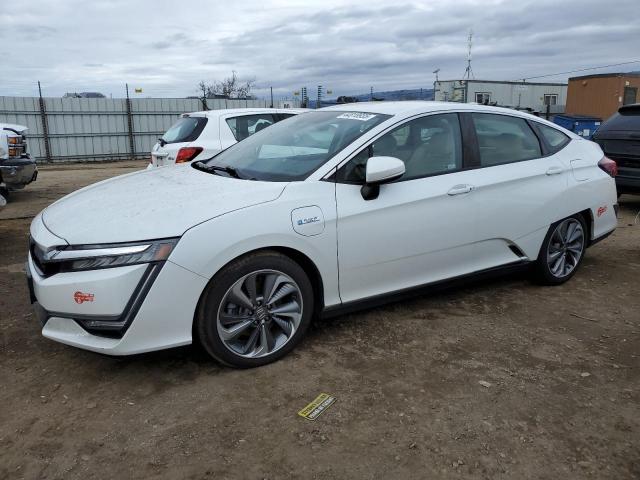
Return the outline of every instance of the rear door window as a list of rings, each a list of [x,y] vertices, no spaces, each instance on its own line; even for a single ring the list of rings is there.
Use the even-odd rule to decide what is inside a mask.
[[[207,117],[183,117],[178,120],[162,137],[165,143],[169,144],[172,143],[191,142],[197,139],[207,123]]]
[[[256,115],[249,115],[234,117],[226,119],[227,124],[232,132],[236,140],[240,141],[269,126],[276,122],[273,114],[258,114]]]
[[[562,132],[552,127],[545,125],[536,122],[536,126],[546,141],[551,150],[550,154],[551,153],[555,153],[563,148],[569,141],[569,137]]]
[[[495,114],[472,113],[472,117],[476,132],[480,154],[480,166],[491,166],[534,159],[542,156],[541,148],[538,139],[526,121],[521,118]]]

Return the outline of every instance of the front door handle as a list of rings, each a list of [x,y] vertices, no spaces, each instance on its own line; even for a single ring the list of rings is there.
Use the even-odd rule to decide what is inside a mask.
[[[447,192],[449,196],[451,196],[469,193],[474,190],[475,187],[471,185],[465,184],[459,184],[461,185],[456,185],[453,187]]]
[[[564,169],[562,167],[558,166],[550,166],[546,172],[546,175],[554,175],[558,174],[563,173]]]

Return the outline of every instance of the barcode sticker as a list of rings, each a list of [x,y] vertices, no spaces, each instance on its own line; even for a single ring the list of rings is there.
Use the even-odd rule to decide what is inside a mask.
[[[359,112],[348,112],[340,115],[335,118],[344,119],[350,119],[363,121],[367,121],[377,116],[376,114],[372,114]]]

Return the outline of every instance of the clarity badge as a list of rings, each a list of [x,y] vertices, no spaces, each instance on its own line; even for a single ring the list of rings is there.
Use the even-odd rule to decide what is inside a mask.
[[[314,217],[312,217],[300,219],[297,222],[297,224],[301,226],[302,225],[319,222],[321,220],[316,216]]]

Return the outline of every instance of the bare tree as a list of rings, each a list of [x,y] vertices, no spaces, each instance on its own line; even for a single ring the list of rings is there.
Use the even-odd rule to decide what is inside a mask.
[[[230,99],[245,98],[249,97],[255,82],[255,79],[249,79],[243,82],[239,80],[235,71],[232,71],[232,76],[220,81],[216,81],[213,83],[206,83],[205,81],[201,81],[198,85],[198,91],[203,99],[212,98],[219,96]]]
[[[201,80],[198,85],[197,91],[200,93],[199,97],[202,104],[204,110],[208,110],[206,99],[214,97],[211,89],[211,85],[206,84],[205,80]]]

